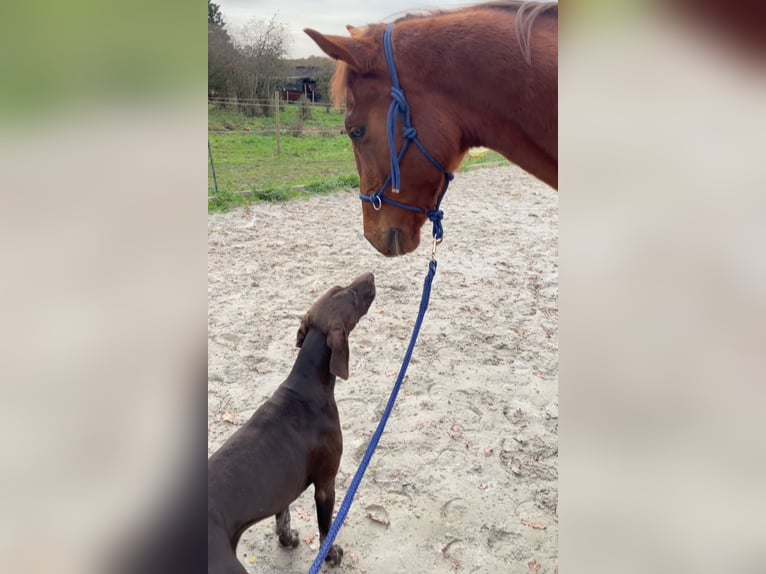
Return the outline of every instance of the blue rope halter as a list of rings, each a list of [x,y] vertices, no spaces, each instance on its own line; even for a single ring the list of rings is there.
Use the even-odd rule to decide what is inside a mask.
[[[392,101],[387,114],[387,135],[390,153],[390,160],[391,170],[379,192],[370,195],[358,194],[361,200],[372,204],[373,209],[379,211],[384,203],[398,208],[417,213],[423,213],[433,224],[433,237],[438,243],[443,237],[443,229],[441,223],[444,214],[439,208],[441,202],[454,175],[450,173],[435,159],[428,152],[417,137],[417,133],[411,122],[411,113],[403,92],[400,86],[394,60],[392,42],[393,24],[388,24],[384,34],[384,50],[392,81],[392,87],[391,91]],[[444,175],[444,184],[434,208],[429,210],[395,201],[383,195],[390,185],[393,193],[399,193],[400,187],[400,162],[409,148],[410,142],[414,144],[429,161],[433,165]],[[404,143],[398,155],[395,148],[395,132],[398,120],[401,115],[402,121],[402,133],[404,137]]]

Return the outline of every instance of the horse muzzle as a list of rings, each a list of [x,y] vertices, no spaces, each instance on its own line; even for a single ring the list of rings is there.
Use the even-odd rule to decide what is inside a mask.
[[[364,236],[375,249],[383,255],[390,257],[400,256],[415,250],[419,244],[419,236],[413,236],[398,228],[390,228],[386,230],[376,230],[371,232],[365,231]]]

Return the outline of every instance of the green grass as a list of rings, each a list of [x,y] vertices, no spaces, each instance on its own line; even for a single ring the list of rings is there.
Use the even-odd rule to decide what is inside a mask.
[[[325,188],[329,191],[349,186],[348,181],[359,186],[351,144],[343,129],[343,113],[331,107],[328,113],[323,105],[312,108],[312,119],[303,120],[301,135],[281,134],[278,154],[275,117],[248,117],[226,109],[209,106],[209,129],[208,138],[212,152],[219,192],[226,194],[220,199],[210,199],[209,204],[213,210],[239,204],[239,200],[233,201],[232,194],[245,194],[252,200],[283,200],[305,194],[305,189],[314,190]],[[281,114],[282,129],[289,131],[294,126],[299,108],[297,104],[289,104]],[[209,195],[215,195],[211,169],[208,161]]]
[[[223,212],[235,207],[247,205],[255,201],[264,201],[268,202],[283,201],[300,198],[307,198],[317,195],[329,193],[341,189],[358,188],[359,184],[358,174],[350,174],[311,181],[301,186],[282,185],[265,187],[244,192],[237,192],[225,189],[209,196],[208,212]]]
[[[278,154],[274,117],[248,117],[230,110],[210,105],[208,113],[209,126],[208,139],[212,152],[219,192],[215,193],[211,168],[208,160],[209,190],[209,212],[222,211],[254,201],[281,201],[349,188],[356,188],[359,184],[351,143],[343,129],[343,112],[332,107],[328,113],[323,105],[312,108],[312,118],[303,121],[300,135],[281,134]],[[479,157],[467,157],[458,171],[463,171],[486,165],[504,164],[505,160],[494,151]],[[291,103],[279,114],[283,130],[289,130],[295,124],[299,106]]]
[[[248,117],[229,108],[223,108],[209,103],[208,110],[208,128],[210,132],[215,132],[237,130],[253,130],[274,129],[276,125],[276,118],[274,114],[268,117]],[[345,135],[344,126],[344,112],[331,106],[316,104],[311,107],[311,119],[304,120],[304,126],[305,130],[336,129],[339,135]],[[294,123],[300,107],[297,103],[284,104],[280,112],[280,121],[283,128],[288,127]]]
[[[471,157],[469,154],[463,161],[458,170],[459,172],[468,171],[472,169],[484,166],[506,165],[508,164],[508,160],[498,153],[493,151],[488,151],[485,155],[478,157]]]
[[[252,184],[271,182],[302,184],[306,174],[313,175],[326,175],[333,167],[342,166],[344,172],[355,172],[355,165],[350,140],[345,135],[331,136],[307,136],[297,137],[286,135],[280,136],[280,152],[276,153],[276,135],[208,135],[218,180],[230,180],[233,185],[240,187],[248,187]]]

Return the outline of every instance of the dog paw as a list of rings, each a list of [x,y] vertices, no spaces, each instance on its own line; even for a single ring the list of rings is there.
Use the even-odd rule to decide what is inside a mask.
[[[337,545],[332,545],[325,559],[332,567],[336,567],[340,565],[343,555],[343,551],[341,547]]]
[[[284,547],[290,547],[295,548],[299,545],[300,541],[298,532],[295,530],[291,530],[287,533],[283,533],[279,535],[279,543]]]

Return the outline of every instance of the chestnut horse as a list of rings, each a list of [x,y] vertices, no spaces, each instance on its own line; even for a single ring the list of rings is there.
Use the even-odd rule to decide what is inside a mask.
[[[360,29],[348,26],[350,37],[325,35],[311,29],[304,30],[326,54],[339,61],[331,86],[336,106],[346,100],[345,128],[352,141],[360,183],[365,237],[381,254],[392,256],[412,252],[420,242],[420,230],[426,219],[441,219],[438,205],[455,170],[471,147],[485,146],[492,149],[552,187],[557,189],[557,4],[548,2],[496,2],[420,16],[407,16],[390,25],[376,24]],[[395,129],[401,116],[402,130]]]

